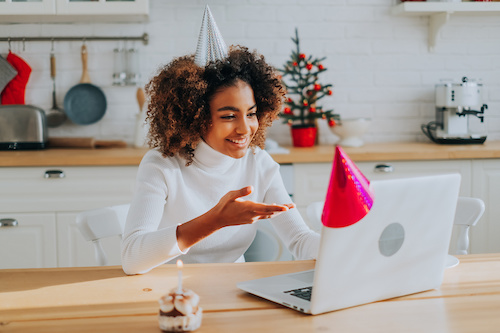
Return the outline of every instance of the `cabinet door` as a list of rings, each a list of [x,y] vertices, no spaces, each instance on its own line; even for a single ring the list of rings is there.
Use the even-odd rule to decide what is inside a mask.
[[[57,0],[56,10],[58,15],[104,15],[147,15],[149,12],[149,0],[100,0],[96,1],[80,0]]]
[[[470,253],[493,253],[500,252],[500,206],[497,201],[500,197],[500,160],[493,159],[491,160],[474,160],[472,163],[472,173],[473,181],[472,196],[480,198],[485,202],[485,211],[483,216],[478,222],[476,226],[471,227],[470,232]]]
[[[4,16],[6,17],[9,15],[34,15],[55,14],[55,0],[33,0],[29,1],[13,0],[0,0],[0,19]]]
[[[94,246],[91,241],[86,241],[81,234],[76,225],[76,212],[70,213],[57,213],[57,226],[58,248],[58,267],[77,267],[96,266],[97,262],[95,258]],[[120,244],[120,237],[109,237],[100,241],[107,256],[109,265],[121,265]]]
[[[33,214],[11,213],[1,213],[0,218],[5,220],[12,219],[18,222],[16,226],[4,226],[0,227],[0,269],[13,268],[35,268],[56,267],[57,263],[55,215],[48,213]]]

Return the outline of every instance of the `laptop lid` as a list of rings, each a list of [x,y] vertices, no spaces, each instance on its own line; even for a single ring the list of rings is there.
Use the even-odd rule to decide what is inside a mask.
[[[374,197],[373,204],[368,214],[358,222],[347,227],[339,228],[323,227],[322,231],[319,254],[316,262],[310,312],[316,314],[436,288],[441,286],[460,186],[460,174],[454,174],[432,176],[375,181],[370,184]]]
[[[389,180],[373,181],[370,185],[374,198],[372,206],[367,215],[355,224],[339,228],[323,227],[318,257],[316,262],[314,275],[306,272],[287,274],[237,283],[240,289],[300,311],[313,314],[317,314],[427,290],[439,287],[442,281],[460,184],[460,175],[453,174]],[[296,288],[304,288],[313,284],[311,301],[307,301],[292,296],[287,291]]]

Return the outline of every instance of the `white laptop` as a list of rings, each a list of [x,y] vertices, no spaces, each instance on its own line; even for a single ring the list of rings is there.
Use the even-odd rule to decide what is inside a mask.
[[[342,228],[330,228],[323,226],[321,233],[320,249],[314,270],[270,277],[237,283],[239,288],[248,292],[305,313],[317,314],[432,289],[439,288],[442,282],[460,186],[460,174],[455,174],[375,181],[370,184],[374,198],[372,208],[362,220],[350,226]]]

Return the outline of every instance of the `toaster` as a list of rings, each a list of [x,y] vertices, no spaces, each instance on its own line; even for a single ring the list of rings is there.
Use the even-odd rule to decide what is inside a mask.
[[[42,149],[46,148],[48,142],[48,138],[45,111],[38,107],[30,105],[0,105],[0,150],[27,150]]]

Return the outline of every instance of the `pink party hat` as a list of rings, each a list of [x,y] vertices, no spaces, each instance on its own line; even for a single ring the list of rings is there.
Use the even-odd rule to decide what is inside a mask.
[[[321,219],[324,226],[334,228],[346,227],[356,223],[360,220],[368,213],[372,206],[373,202],[373,195],[369,188],[369,181],[362,173],[343,150],[340,146],[336,146],[332,172]]]
[[[195,55],[195,63],[201,67],[205,67],[209,62],[224,59],[227,55],[227,47],[224,41],[208,6],[206,5],[201,28],[198,40],[197,49]]]

